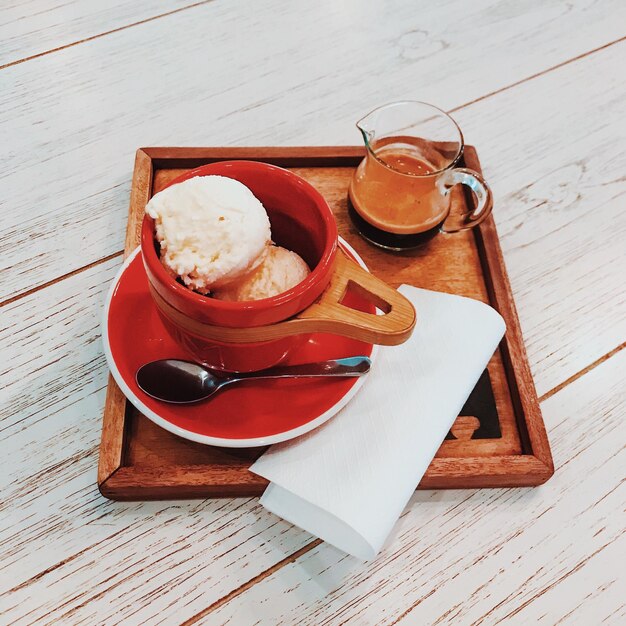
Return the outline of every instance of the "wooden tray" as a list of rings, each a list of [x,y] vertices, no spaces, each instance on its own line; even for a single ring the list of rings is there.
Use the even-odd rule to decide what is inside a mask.
[[[373,273],[394,286],[404,283],[468,296],[487,302],[500,312],[507,324],[507,333],[421,482],[419,488],[461,488],[539,485],[553,475],[553,464],[493,218],[471,231],[437,237],[417,252],[392,254],[370,246],[356,233],[347,215],[347,188],[354,170],[365,154],[361,147],[313,147],[272,148],[147,148],[137,151],[132,188],[125,251],[126,256],[138,245],[143,208],[151,196],[185,170],[223,159],[254,159],[289,168],[312,183],[325,196],[336,215],[340,234],[353,245]],[[268,482],[248,471],[249,466],[265,449],[219,449],[184,440],[156,426],[128,403],[115,382],[110,377],[105,405],[97,485],[104,496],[114,499],[157,499],[261,495]],[[481,171],[477,155],[473,147],[465,147],[465,166]],[[472,201],[458,193],[453,202]]]

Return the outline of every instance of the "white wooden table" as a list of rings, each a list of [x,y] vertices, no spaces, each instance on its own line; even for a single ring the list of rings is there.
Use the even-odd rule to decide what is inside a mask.
[[[626,4],[621,0],[428,2],[282,1],[98,0],[0,2],[0,318],[1,322],[0,623],[5,624],[560,624],[626,624],[624,508],[626,373]],[[388,545],[374,562],[362,564],[264,511],[255,499],[138,503],[105,501],[96,488],[97,453],[107,374],[98,330],[104,294],[120,263],[134,152],[140,145],[354,144],[360,140],[352,123],[376,104],[407,98],[430,101],[452,112],[477,150],[496,197],[495,214],[556,464],[556,475],[541,488],[416,493]]]

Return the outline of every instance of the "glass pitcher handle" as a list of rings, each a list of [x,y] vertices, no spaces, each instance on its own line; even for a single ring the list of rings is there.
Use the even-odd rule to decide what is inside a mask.
[[[439,189],[444,196],[448,196],[453,187],[458,184],[462,184],[470,188],[475,194],[477,201],[476,207],[461,215],[449,215],[441,226],[441,232],[452,233],[471,228],[481,223],[492,212],[493,202],[491,189],[481,175],[474,171],[466,168],[455,168],[444,173],[437,182]]]

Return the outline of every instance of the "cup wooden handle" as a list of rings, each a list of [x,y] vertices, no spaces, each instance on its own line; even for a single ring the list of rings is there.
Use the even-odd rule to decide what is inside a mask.
[[[315,326],[315,332],[326,332],[336,334],[371,343],[386,345],[396,345],[404,342],[410,337],[416,322],[416,312],[411,302],[396,290],[364,269],[356,263],[347,258],[343,251],[338,250],[334,271],[329,285],[319,300],[292,319],[286,324],[296,324],[301,320]],[[353,309],[340,303],[348,290],[354,291],[383,311],[383,315],[367,313]]]
[[[160,312],[177,326],[202,338],[218,342],[235,343],[250,343],[276,340],[295,335],[322,332],[336,334],[371,343],[386,345],[397,345],[407,340],[411,334],[416,320],[415,308],[403,295],[347,258],[342,251],[338,250],[330,283],[318,301],[291,319],[266,326],[241,328],[233,328],[212,326],[190,318],[174,308],[150,285],[151,294]],[[341,304],[347,289],[352,289],[383,311],[383,316],[355,310]]]

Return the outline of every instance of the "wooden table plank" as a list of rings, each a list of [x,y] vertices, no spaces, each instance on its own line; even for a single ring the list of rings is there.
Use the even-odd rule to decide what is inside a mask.
[[[246,2],[210,3],[14,66],[0,71],[0,140],[11,149],[0,154],[3,220],[0,230],[1,270],[6,277],[0,285],[0,300],[21,293],[121,250],[134,151],[141,145],[330,144],[359,142],[354,121],[376,103],[414,96],[449,109],[480,97],[621,37],[626,5],[619,0],[583,1],[568,6],[547,5],[540,0],[506,7],[496,0],[450,5],[428,4],[428,11],[417,10],[412,3],[398,1],[377,4],[364,11],[360,2],[353,0],[341,4],[257,2],[252,12]],[[483,60],[490,59],[490,71],[484,71]]]
[[[6,2],[0,10],[0,66],[12,63],[62,47],[130,25],[150,19],[193,4],[192,0],[115,0],[104,3],[98,0],[73,0],[53,3],[48,0],[30,0],[29,2],[17,1],[10,7]]]
[[[371,565],[361,563],[324,543],[247,590],[197,623],[216,624],[333,624],[493,624],[498,623],[555,624],[561,619],[572,624],[620,623],[615,611],[623,607],[623,570],[618,554],[624,554],[623,520],[616,517],[626,503],[626,492],[622,480],[626,457],[623,445],[626,402],[623,374],[626,369],[626,351],[621,352],[542,404],[551,436],[557,472],[553,480],[536,489],[519,489],[415,493],[390,544]]]

